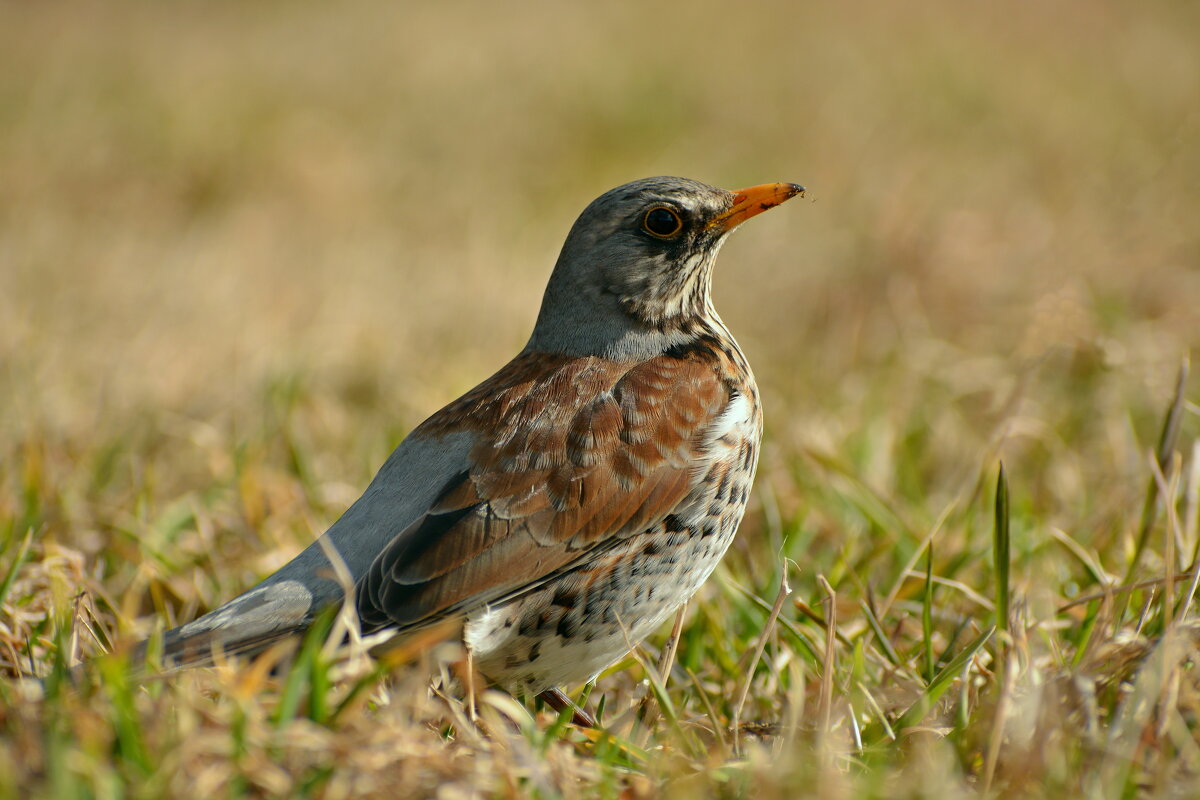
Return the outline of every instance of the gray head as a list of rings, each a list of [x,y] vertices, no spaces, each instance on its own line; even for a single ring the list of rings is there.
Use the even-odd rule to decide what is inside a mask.
[[[738,224],[804,191],[803,187],[788,183],[766,184],[732,192],[680,177],[654,177],[631,182],[601,195],[584,210],[569,233],[551,277],[528,349],[584,354],[639,355],[641,351],[675,343],[696,322],[715,317],[710,298],[712,264],[724,240]]]

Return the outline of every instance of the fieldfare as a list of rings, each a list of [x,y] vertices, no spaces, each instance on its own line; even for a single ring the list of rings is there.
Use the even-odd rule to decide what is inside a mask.
[[[525,348],[494,375],[423,422],[392,452],[364,493],[322,537],[274,574],[227,604],[162,636],[164,664],[176,666],[210,662],[215,651],[247,655],[306,630],[324,609],[343,602],[343,587],[334,577],[325,549],[330,546],[349,569],[363,631],[409,632],[448,618],[463,620],[463,637],[478,672],[501,687],[544,695],[560,708],[562,685],[589,681],[657,627],[696,592],[725,552],[744,513],[757,461],[762,426],[758,392],[748,362],[714,308],[710,294],[713,263],[723,242],[738,224],[803,192],[799,185],[776,182],[732,192],[677,177],[654,177],[618,186],[592,202],[573,225],[549,280],[535,327]]]

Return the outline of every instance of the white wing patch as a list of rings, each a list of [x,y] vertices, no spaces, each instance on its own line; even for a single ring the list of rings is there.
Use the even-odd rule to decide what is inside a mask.
[[[274,630],[288,628],[303,623],[312,605],[312,592],[302,583],[295,580],[287,580],[276,583],[258,586],[225,605],[179,628],[180,636],[188,636],[232,627],[236,635],[261,634]]]
[[[753,436],[757,422],[752,403],[746,395],[740,393],[735,396],[712,424],[706,436],[705,449],[710,456],[717,457],[724,454],[724,451],[738,447],[743,439]]]

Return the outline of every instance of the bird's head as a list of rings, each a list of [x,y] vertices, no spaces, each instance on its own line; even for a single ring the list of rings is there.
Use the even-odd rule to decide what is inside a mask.
[[[679,177],[654,177],[627,183],[600,196],[584,210],[569,233],[548,286],[531,347],[601,352],[611,348],[611,340],[632,335],[671,335],[673,331],[697,319],[713,315],[710,297],[712,264],[725,238],[742,222],[803,192],[803,187],[789,183],[764,184],[733,192]]]

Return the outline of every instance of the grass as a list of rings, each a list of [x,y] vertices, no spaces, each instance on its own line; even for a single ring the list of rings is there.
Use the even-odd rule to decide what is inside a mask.
[[[0,6],[0,731],[0,797],[718,797],[1171,797],[1195,795],[1200,767],[1200,631],[1195,612],[1200,509],[1198,381],[1183,367],[1200,344],[1199,14],[1185,1],[1113,7],[1080,1],[1004,8],[925,0],[907,5],[699,7],[662,4],[455,6],[70,3]],[[808,195],[752,222],[722,252],[715,300],[757,370],[768,425],[753,503],[730,554],[689,607],[676,637],[666,628],[584,692],[604,731],[582,731],[532,700],[483,691],[471,721],[456,676],[461,653],[450,630],[411,642],[382,664],[313,636],[294,652],[136,683],[121,661],[129,642],[204,612],[268,574],[336,519],[411,426],[493,370],[525,342],[555,249],[579,209],[601,190],[639,176],[678,173],[733,187],[771,180],[801,181]],[[77,690],[64,680],[70,662],[115,649]]]

